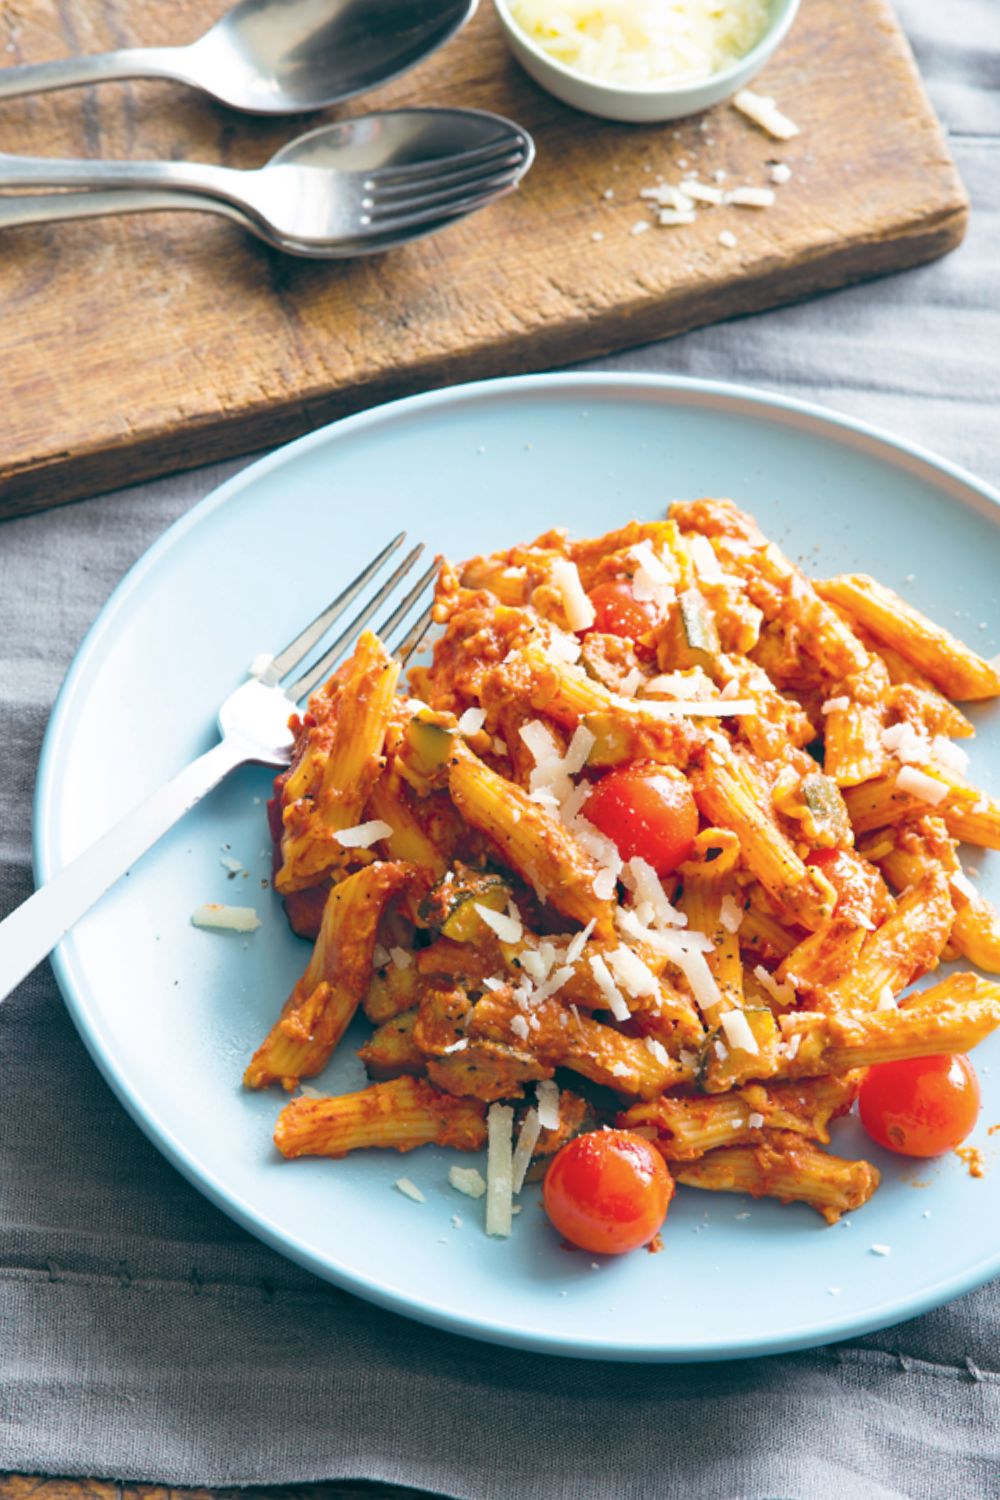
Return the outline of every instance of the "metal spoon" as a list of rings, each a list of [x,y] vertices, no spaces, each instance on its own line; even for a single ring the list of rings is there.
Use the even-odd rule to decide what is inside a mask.
[[[125,49],[108,53],[0,69],[0,98],[119,79],[158,78],[178,81],[200,89],[231,108],[266,115],[290,114],[319,109],[380,85],[415,65],[449,39],[474,13],[478,0],[242,0],[197,41],[185,47]]]
[[[0,199],[0,227],[98,215],[179,207],[213,211],[238,222],[269,243],[293,254],[341,258],[380,251],[426,234],[489,203],[518,185],[534,158],[533,141],[520,127],[496,115],[472,110],[432,109],[384,112],[321,128],[289,142],[264,168],[242,171],[198,163],[66,161],[0,155],[0,188],[49,186],[154,190],[137,196],[130,192],[88,194]]]

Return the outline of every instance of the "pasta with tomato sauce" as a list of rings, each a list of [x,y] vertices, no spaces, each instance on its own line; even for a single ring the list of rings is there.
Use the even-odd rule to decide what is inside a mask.
[[[245,1072],[248,1088],[280,1084],[294,1095],[279,1114],[274,1140],[285,1158],[433,1144],[489,1153],[488,1229],[508,1232],[512,1194],[571,1138],[611,1125],[645,1137],[679,1185],[806,1202],[830,1221],[868,1201],[879,1181],[875,1166],[830,1153],[830,1123],[851,1108],[869,1068],[903,1059],[966,1051],[1000,1024],[1000,985],[969,971],[911,990],[946,957],[1000,974],[1000,919],[959,865],[958,840],[1000,848],[1000,803],[968,782],[960,744],[974,729],[955,702],[1000,694],[996,669],[888,590],[863,574],[812,582],[729,500],[675,503],[666,517],[575,542],[558,529],[502,552],[439,566],[433,658],[401,684],[399,664],[370,632],[294,722],[295,752],[271,805],[278,889],[294,930],[314,944],[308,966]],[[358,1093],[328,1097],[299,1087],[324,1069],[359,1007],[373,1028],[360,1053],[372,1082]]]

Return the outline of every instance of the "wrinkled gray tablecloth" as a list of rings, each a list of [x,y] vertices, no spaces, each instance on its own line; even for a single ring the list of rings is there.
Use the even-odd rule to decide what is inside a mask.
[[[177,1176],[125,1116],[87,1060],[45,966],[0,1010],[0,1469],[216,1485],[345,1477],[384,1479],[478,1500],[683,1496],[688,1500],[875,1500],[1000,1497],[1000,1283],[919,1320],[852,1344],[766,1361],[683,1368],[599,1366],[489,1348],[397,1319],[320,1283],[247,1237]],[[994,0],[907,0],[899,5],[975,206],[969,240],[953,257],[912,273],[607,360],[600,367],[724,377],[814,399],[893,428],[1000,484],[1000,94],[1000,13]],[[37,757],[52,698],[81,636],[121,574],[159,533],[236,465],[227,465],[0,526],[0,912],[28,896],[30,807]]]

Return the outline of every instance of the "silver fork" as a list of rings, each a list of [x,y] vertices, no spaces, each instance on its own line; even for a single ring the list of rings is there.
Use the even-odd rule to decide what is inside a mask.
[[[399,583],[410,573],[424,549],[422,543],[413,548],[318,660],[292,682],[282,687],[402,544],[406,533],[398,534],[321,614],[272,659],[265,671],[241,684],[222,704],[218,716],[219,742],[134,809],[0,923],[0,1001],[49,953],[72,926],[172,826],[231,771],[249,762],[278,767],[288,764],[293,740],[287,724],[291,712],[332,670]],[[431,616],[429,604],[406,630],[402,629],[436,573],[434,564],[424,571],[376,631],[386,644],[404,630],[396,654],[405,666],[429,628]]]
[[[309,132],[288,143],[261,168],[244,170],[197,162],[61,160],[0,154],[0,189],[72,188],[130,190],[196,194],[201,207],[231,216],[235,207],[248,227],[267,241],[308,254],[310,247],[332,255],[338,245],[353,255],[469,214],[513,190],[531,166],[535,149],[529,135],[514,123],[488,112],[444,108],[390,111],[363,116]],[[59,201],[47,199],[45,218],[57,216]],[[3,199],[12,224],[19,208]],[[100,208],[107,213],[114,205],[106,194]],[[26,212],[38,215],[38,207],[23,199]],[[83,216],[69,204],[69,215]]]

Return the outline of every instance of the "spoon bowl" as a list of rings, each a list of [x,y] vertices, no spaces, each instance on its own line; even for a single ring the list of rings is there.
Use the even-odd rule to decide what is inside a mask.
[[[478,0],[241,0],[197,41],[182,47],[138,48],[0,69],[0,99],[73,86],[133,78],[161,78],[184,83],[237,110],[262,115],[288,115],[321,109],[383,84],[416,65],[452,37],[475,12]]]
[[[409,70],[451,38],[474,13],[478,0],[293,0],[242,0],[184,53],[192,82],[226,105],[245,112],[276,115],[314,111],[372,89]]]

